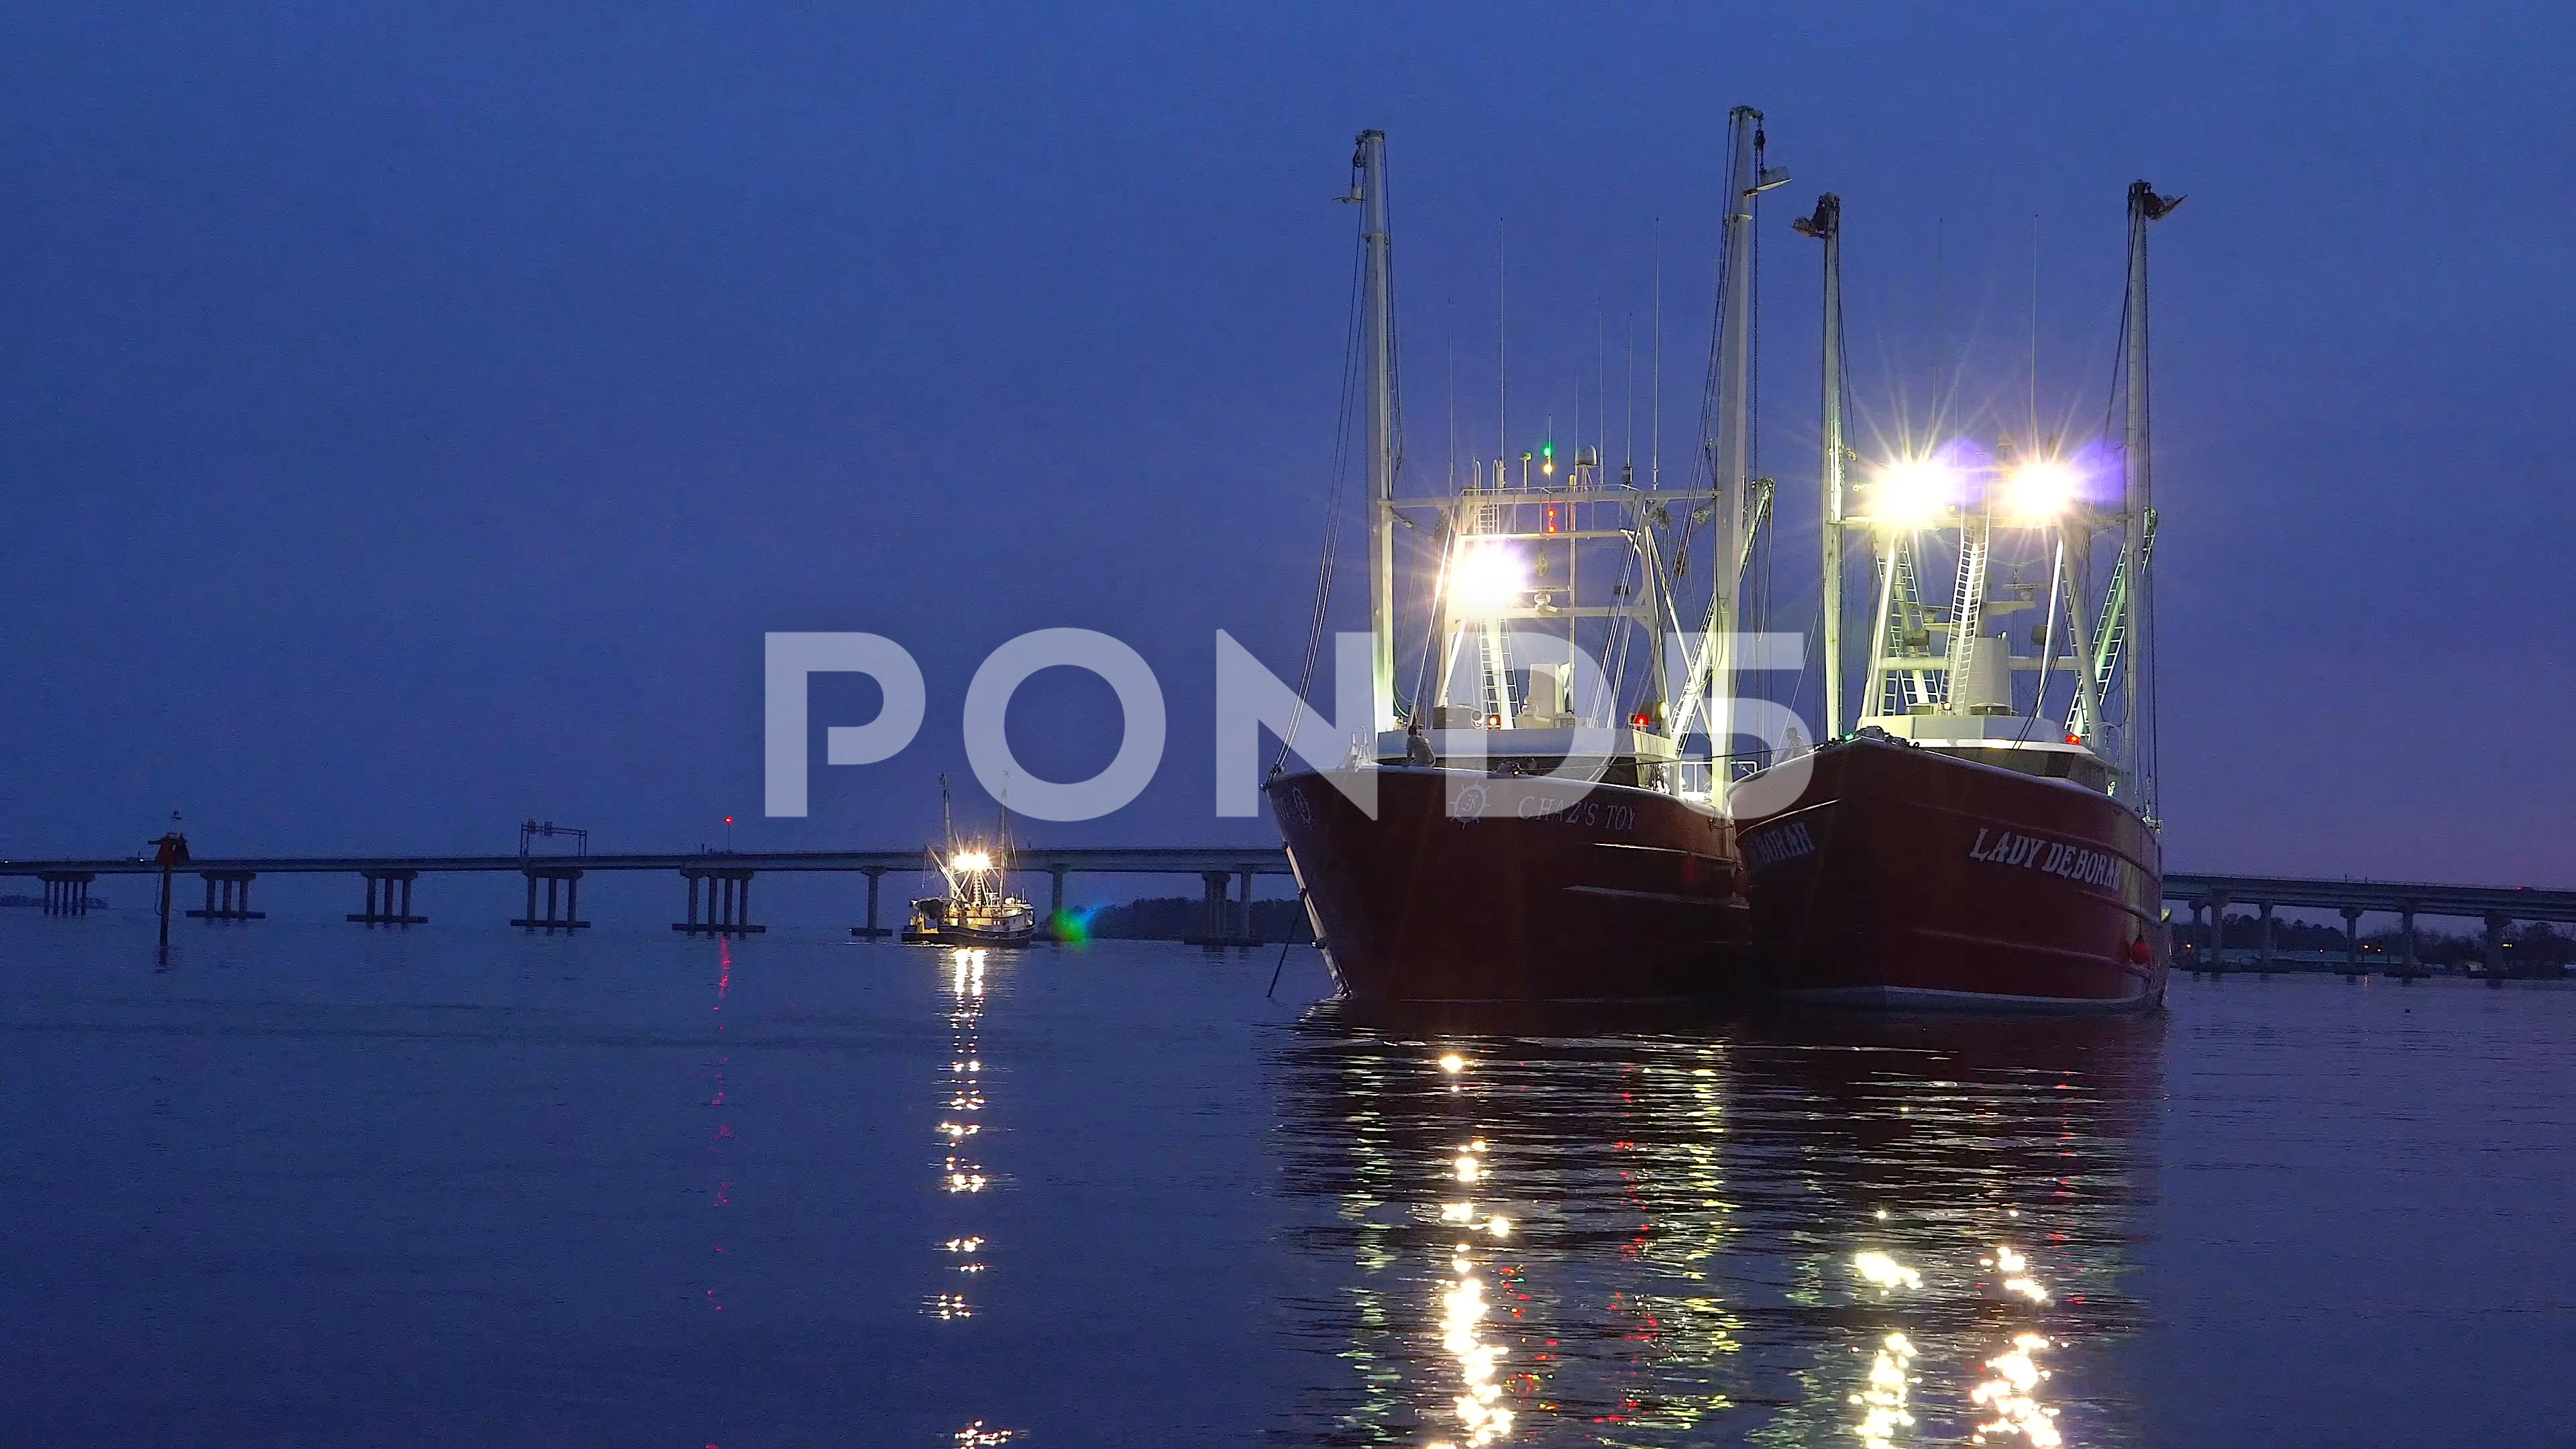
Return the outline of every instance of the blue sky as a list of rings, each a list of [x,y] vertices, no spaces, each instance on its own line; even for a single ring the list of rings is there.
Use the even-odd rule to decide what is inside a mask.
[[[1461,431],[1490,440],[1496,224],[1511,249],[1514,437],[1569,409],[1606,326],[1620,410],[1622,329],[1648,312],[1655,226],[1664,228],[1665,457],[1687,456],[1696,417],[1727,107],[1758,104],[1793,182],[1764,213],[1762,460],[1800,510],[1815,476],[1814,252],[1786,223],[1824,188],[1844,197],[1857,406],[1882,421],[1928,393],[1946,337],[1970,396],[2020,396],[2035,217],[2043,410],[2099,414],[2117,325],[2122,192],[2140,176],[2191,200],[2154,238],[2167,860],[2179,867],[2563,883],[2576,680],[2548,622],[2567,587],[2571,140],[2555,95],[2571,22],[2554,7],[1850,7],[941,9],[894,15],[553,6],[440,14],[346,6],[113,12],[23,6],[1,22],[0,475],[4,488],[0,843],[12,854],[127,850],[178,806],[208,849],[505,849],[528,814],[588,824],[603,849],[694,846],[735,813],[743,847],[908,844],[929,830],[973,665],[1023,629],[1080,624],[1127,638],[1162,674],[1174,724],[1158,782],[1128,811],[1057,838],[1183,842],[1259,838],[1266,825],[1210,816],[1212,635],[1224,627],[1285,673],[1300,649],[1331,456],[1350,263],[1349,138],[1367,125],[1390,133],[1414,468],[1442,467],[1452,347]],[[904,640],[929,674],[930,724],[894,763],[818,772],[811,818],[760,822],[760,633],[865,628]],[[1086,775],[1114,748],[1107,687],[1061,672],[1035,678],[1013,708],[1013,737],[1032,769]],[[873,696],[857,681],[818,689],[820,711],[863,718]]]

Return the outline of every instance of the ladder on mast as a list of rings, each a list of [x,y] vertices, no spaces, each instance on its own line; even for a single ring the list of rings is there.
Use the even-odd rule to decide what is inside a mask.
[[[1929,636],[1928,622],[1921,604],[1911,550],[1900,544],[1895,550],[1892,567],[1894,571],[1889,626],[1893,637],[1881,642],[1890,663],[1906,657],[1903,652],[1912,636],[1918,633]],[[1890,668],[1882,685],[1883,714],[1908,714],[1914,706],[1931,702],[1928,672],[1921,669]]]
[[[1962,524],[1956,592],[1952,609],[1944,704],[1955,709],[1968,682],[1967,676],[1981,625],[1989,555],[1989,529],[1982,519]]]
[[[2129,623],[2128,598],[2132,563],[2125,548],[2115,567],[2106,592],[2095,637],[2095,655],[2092,665],[2094,698],[2105,698],[2127,636]],[[2083,737],[2090,734],[2083,694],[2080,690],[2067,718],[2067,734]],[[2157,520],[2150,509],[2141,534],[2140,566],[2151,558]]]

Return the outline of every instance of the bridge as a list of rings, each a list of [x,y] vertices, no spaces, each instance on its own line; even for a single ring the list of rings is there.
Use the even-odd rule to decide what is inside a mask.
[[[251,882],[263,875],[355,875],[364,883],[364,908],[347,919],[371,925],[408,926],[427,922],[412,910],[414,885],[423,874],[519,874],[527,880],[526,913],[508,924],[532,931],[586,929],[578,907],[579,883],[590,872],[676,873],[687,885],[687,916],[673,928],[687,933],[737,935],[766,930],[750,919],[750,882],[761,873],[850,873],[867,881],[866,921],[852,933],[870,938],[892,934],[880,924],[880,882],[889,873],[927,870],[926,853],[912,850],[589,855],[196,857],[171,870],[201,877],[206,904],[185,914],[214,922],[263,919],[249,904]],[[1280,847],[1019,847],[1013,849],[1013,869],[1051,877],[1053,913],[1064,910],[1066,880],[1074,874],[1191,874],[1201,878],[1206,915],[1204,944],[1250,943],[1253,877],[1291,873]],[[0,861],[0,877],[34,878],[44,882],[47,914],[86,914],[91,884],[100,876],[158,876],[165,867],[146,857],[77,860]],[[1239,881],[1239,895],[1229,902],[1227,887]]]
[[[425,924],[412,908],[413,886],[422,875],[469,873],[519,874],[527,881],[526,913],[509,924],[533,931],[585,928],[578,911],[578,884],[587,872],[676,873],[687,885],[687,917],[673,929],[706,934],[750,934],[766,929],[750,920],[749,883],[761,873],[851,873],[867,881],[866,921],[853,934],[880,937],[880,881],[887,874],[926,868],[922,850],[890,850],[589,855],[373,856],[197,858],[178,868],[202,877],[206,904],[187,915],[210,920],[252,921],[265,915],[249,907],[250,883],[261,875],[355,874],[365,885],[365,908],[347,919],[373,925]],[[2256,906],[2262,924],[2256,969],[2271,965],[2274,911],[2279,908],[2338,912],[2345,920],[2347,970],[2364,970],[2357,922],[2366,914],[2395,914],[2402,924],[2402,958],[2389,968],[2395,975],[2423,974],[2416,952],[2417,916],[2477,919],[2486,925],[2484,970],[2492,978],[2507,974],[2503,933],[2516,921],[2576,922],[2576,891],[2404,882],[2174,872],[2163,877],[2164,900],[2188,909],[2195,937],[2207,943],[2231,906]],[[1200,876],[1206,912],[1204,943],[1248,942],[1253,878],[1291,873],[1280,847],[1021,847],[1014,849],[1014,869],[1051,877],[1051,912],[1064,910],[1066,880],[1074,874],[1176,874]],[[87,909],[87,886],[100,876],[159,874],[163,867],[148,858],[0,862],[0,876],[41,879],[48,914],[81,914]],[[2203,947],[2196,964],[2214,967],[2216,955]]]
[[[2483,973],[2492,981],[2509,974],[2503,934],[2510,925],[2522,921],[2576,922],[2576,891],[2340,879],[2177,873],[2163,877],[2165,900],[2188,907],[2199,943],[2198,965],[2214,969],[2219,959],[2213,948],[2230,905],[2257,907],[2261,924],[2255,969],[2267,969],[2274,961],[2274,911],[2283,908],[2339,912],[2345,923],[2345,971],[2364,971],[2358,924],[2364,914],[2394,914],[2401,922],[2401,959],[2390,967],[2391,975],[2412,976],[2426,973],[2417,956],[2416,918],[2421,915],[2481,920],[2485,925]]]

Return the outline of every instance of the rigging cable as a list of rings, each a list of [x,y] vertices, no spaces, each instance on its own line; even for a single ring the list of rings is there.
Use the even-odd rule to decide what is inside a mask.
[[[1284,768],[1306,708],[1306,698],[1328,619],[1329,603],[1336,564],[1344,487],[1347,476],[1356,387],[1361,368],[1366,248],[1364,211],[1361,236],[1355,249],[1352,282],[1352,302],[1346,334],[1345,365],[1341,388],[1334,455],[1327,501],[1325,530],[1321,548],[1309,629],[1290,721],[1270,769],[1274,775]]]

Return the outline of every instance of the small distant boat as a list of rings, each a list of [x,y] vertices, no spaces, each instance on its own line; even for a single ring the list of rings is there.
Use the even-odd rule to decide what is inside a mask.
[[[904,943],[991,947],[1025,946],[1035,940],[1036,920],[1032,904],[1008,891],[1009,847],[1006,815],[995,846],[959,841],[949,812],[946,780],[942,778],[942,799],[946,844],[929,850],[930,863],[945,884],[946,894],[915,899],[900,938]]]

